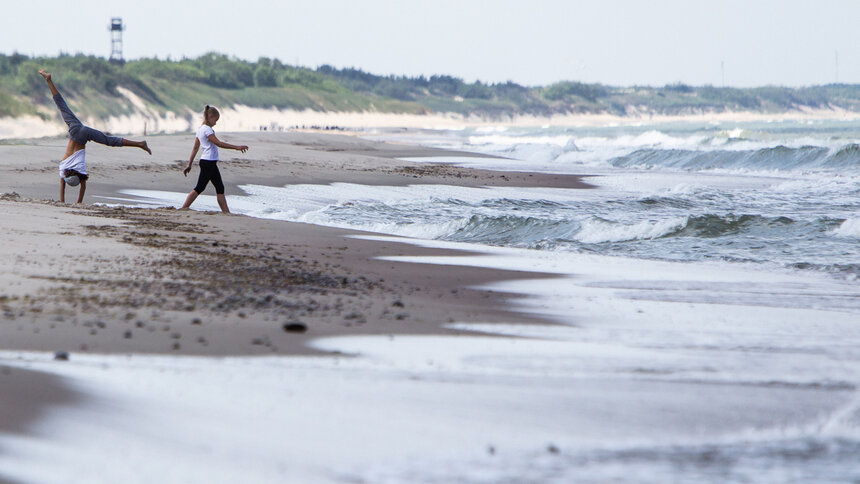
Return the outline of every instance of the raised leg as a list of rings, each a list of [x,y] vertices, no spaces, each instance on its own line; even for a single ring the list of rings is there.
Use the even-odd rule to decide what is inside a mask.
[[[64,121],[69,127],[70,134],[82,126],[82,124],[69,107],[62,96],[56,88],[51,78],[50,74],[40,69],[39,72],[45,79],[50,89],[55,103],[60,111]]]
[[[146,141],[135,141],[129,140],[122,138],[122,146],[130,146],[137,147],[145,151],[151,155],[152,154],[151,149],[149,149]]]
[[[39,69],[39,73],[46,81],[47,82],[51,92],[51,94],[55,96],[55,95],[59,94],[58,90],[57,90],[52,81],[51,74],[46,72],[42,69]]]
[[[104,145],[116,147],[123,146],[123,139],[119,137],[108,136],[101,131],[95,129],[87,126],[82,126],[76,133],[75,138],[79,143],[84,143],[91,141]]]
[[[135,141],[113,136],[109,136],[102,132],[93,128],[83,126],[77,134],[79,139],[88,141],[92,141],[101,144],[114,147],[121,147],[126,146],[137,147],[145,151],[151,155],[152,153],[148,146],[146,141]]]

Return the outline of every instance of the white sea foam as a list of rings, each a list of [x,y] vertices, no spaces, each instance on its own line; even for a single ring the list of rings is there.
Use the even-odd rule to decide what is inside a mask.
[[[301,216],[330,206],[351,204],[356,202],[392,204],[411,202],[432,202],[436,200],[459,200],[471,203],[478,203],[490,200],[506,199],[531,201],[542,200],[562,202],[582,199],[591,195],[588,190],[577,190],[553,188],[521,187],[464,187],[449,185],[380,186],[345,183],[335,183],[326,185],[306,184],[289,185],[285,187],[270,187],[262,185],[240,185],[248,196],[228,196],[228,200],[236,204],[239,212],[251,211],[264,212],[268,209],[275,209],[286,214]],[[183,202],[185,193],[150,190],[126,189],[120,193],[136,197],[149,203],[177,204]],[[202,195],[197,199],[205,202],[199,205],[208,209],[215,198]],[[195,201],[194,209],[199,207]]]
[[[464,137],[461,145],[452,144],[447,140],[445,146],[451,148],[470,150],[522,159],[537,164],[568,164],[598,166],[616,157],[627,155],[640,149],[694,151],[703,153],[708,151],[751,152],[781,146],[792,149],[819,147],[829,149],[831,155],[846,144],[846,140],[829,136],[795,136],[777,135],[737,128],[716,132],[705,132],[671,133],[656,129],[631,134],[620,128],[610,135],[596,135],[593,130],[578,136],[575,130],[565,130],[565,134],[557,134],[557,127],[541,130],[521,131],[517,134],[508,131],[503,134],[484,134],[486,131]],[[754,166],[747,170],[757,170]]]
[[[860,218],[849,218],[844,221],[838,228],[833,231],[834,235],[842,237],[860,238]]]
[[[469,144],[474,146],[495,145],[507,147],[512,147],[516,145],[527,144],[565,146],[572,139],[570,135],[550,136],[520,136],[498,135],[483,135],[479,136],[471,136],[467,139]]]
[[[441,185],[415,185],[400,187],[336,183],[328,185],[292,185],[285,187],[270,187],[259,185],[243,185],[246,196],[228,195],[227,200],[233,212],[254,217],[307,223],[410,237],[432,239],[450,236],[468,224],[472,213],[461,208],[460,216],[452,215],[450,207],[444,215],[439,208],[462,203],[476,205],[493,200],[544,201],[561,203],[580,200],[593,194],[586,190],[573,190],[549,188],[499,187],[476,188]],[[185,198],[183,193],[133,189],[120,191],[129,197],[103,197],[104,200],[130,202],[145,206],[179,206]],[[192,207],[197,210],[219,210],[215,197],[201,195]],[[404,212],[398,216],[388,216],[388,212]]]
[[[662,195],[670,195],[672,196],[689,195],[700,193],[708,189],[702,185],[697,184],[693,183],[682,183],[672,187],[662,190],[657,194]]]
[[[820,174],[805,174],[801,177],[796,179],[783,181],[774,185],[770,188],[773,192],[780,193],[804,195],[833,196],[839,197],[840,196],[855,197],[860,191],[860,177],[852,176],[836,176]]]
[[[480,133],[502,133],[508,131],[510,127],[504,126],[483,126],[475,129],[475,132]]]
[[[653,239],[661,237],[676,231],[683,227],[687,222],[687,217],[677,217],[672,219],[654,221],[648,220],[633,224],[625,224],[594,218],[588,219],[582,222],[581,228],[574,237],[578,241],[592,244],[608,242],[617,242],[635,240]]]

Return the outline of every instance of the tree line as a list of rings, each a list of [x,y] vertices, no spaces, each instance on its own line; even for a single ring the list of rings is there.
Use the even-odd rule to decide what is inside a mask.
[[[204,86],[217,91],[222,102],[240,102],[253,105],[317,109],[354,110],[370,109],[417,112],[454,112],[486,116],[541,115],[572,113],[629,113],[680,114],[694,112],[718,112],[731,110],[781,112],[810,108],[817,109],[837,108],[853,111],[860,110],[860,86],[848,84],[835,84],[797,88],[774,86],[743,88],[696,86],[677,83],[660,86],[634,86],[624,87],[564,80],[547,86],[524,86],[511,81],[500,83],[468,82],[450,75],[412,76],[378,75],[356,68],[339,68],[328,65],[311,68],[285,64],[279,60],[265,57],[250,61],[212,52],[193,58],[171,59],[143,58],[119,64],[97,56],[61,54],[55,57],[31,57],[20,53],[0,54],[0,117],[39,113],[33,106],[50,102],[36,69],[43,68],[61,73],[62,86],[70,95],[102,102],[119,96],[118,86],[128,89],[160,109],[174,109],[184,104],[196,109],[197,99],[176,92],[175,86]]]

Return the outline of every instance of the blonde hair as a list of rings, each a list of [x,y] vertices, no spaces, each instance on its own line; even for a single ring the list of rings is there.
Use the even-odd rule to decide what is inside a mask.
[[[210,115],[214,115],[216,118],[220,118],[220,112],[215,108],[208,105],[206,105],[204,109],[204,114],[203,123],[201,124],[205,124],[208,122],[209,118]]]

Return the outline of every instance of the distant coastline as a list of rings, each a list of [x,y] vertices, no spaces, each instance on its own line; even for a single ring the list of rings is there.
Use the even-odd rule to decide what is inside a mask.
[[[378,127],[445,128],[491,125],[586,125],[676,122],[767,121],[810,119],[860,119],[860,85],[836,84],[798,88],[778,87],[740,88],[682,85],[618,87],[565,80],[548,86],[527,87],[510,82],[491,84],[471,82],[445,75],[425,77],[379,76],[356,69],[337,69],[326,65],[313,69],[283,64],[276,59],[261,58],[252,63],[213,52],[195,59],[170,60],[142,59],[116,65],[102,58],[81,55],[47,58],[0,54],[0,140],[62,135],[65,130],[35,71],[42,66],[54,72],[61,90],[86,123],[116,134],[164,134],[185,132],[197,125],[203,104],[212,104],[229,113],[220,129],[228,131],[282,130],[297,127],[335,127],[349,129]]]

